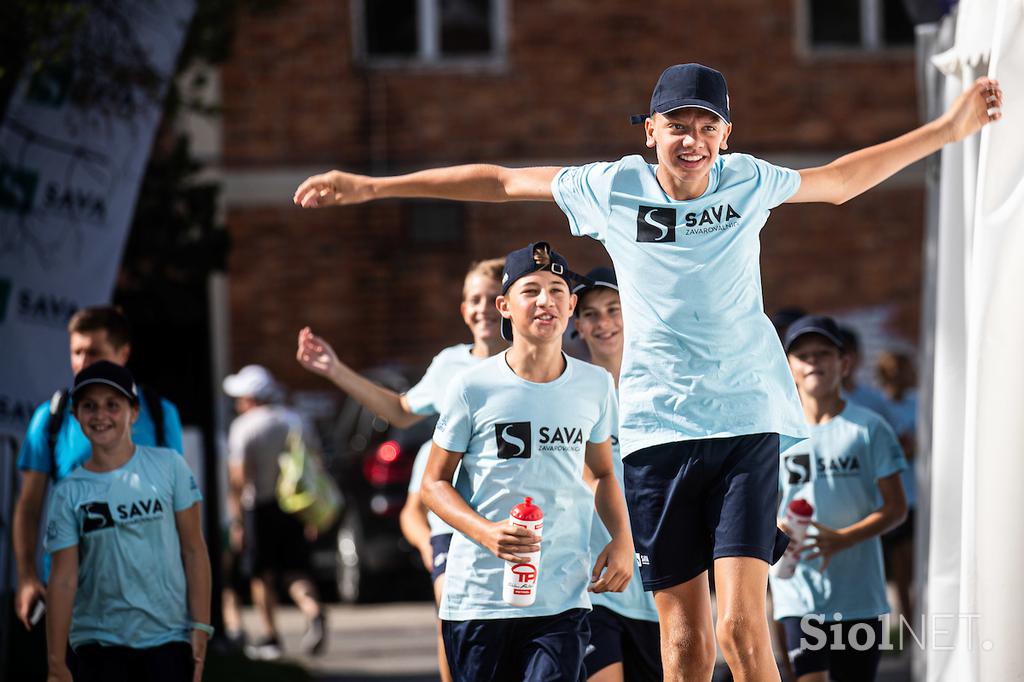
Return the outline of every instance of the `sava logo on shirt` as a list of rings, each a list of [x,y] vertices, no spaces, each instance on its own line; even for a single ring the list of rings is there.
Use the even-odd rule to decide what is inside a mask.
[[[495,435],[497,446],[497,456],[502,459],[531,458],[532,424],[528,422],[499,423],[495,424]]]
[[[115,523],[108,504],[100,501],[83,503],[79,508],[83,514],[82,531],[83,535],[106,528],[114,527]]]
[[[786,456],[783,461],[783,469],[788,473],[788,485],[800,485],[811,481],[811,466],[809,453],[802,453]]]
[[[668,243],[676,241],[676,209],[670,208],[639,205],[637,216],[637,242]],[[742,217],[731,205],[726,204],[707,208],[700,212],[688,212],[683,217],[683,236],[694,236],[714,233],[728,230],[736,225],[735,220]]]

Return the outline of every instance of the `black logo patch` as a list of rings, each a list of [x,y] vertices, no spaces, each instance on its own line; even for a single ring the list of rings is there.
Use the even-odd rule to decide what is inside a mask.
[[[515,422],[513,423],[499,423],[495,425],[495,434],[497,446],[497,456],[502,459],[521,458],[531,458],[531,438],[532,428],[530,422]]]
[[[788,475],[788,485],[798,485],[806,483],[811,480],[811,465],[809,453],[803,453],[786,456],[783,463],[784,468]]]
[[[109,505],[104,502],[88,502],[79,507],[84,512],[84,516],[82,530],[83,535],[95,531],[110,527],[114,527],[115,523]]]
[[[676,242],[676,212],[675,208],[656,207],[640,205],[638,209],[637,220],[637,242],[664,243]]]

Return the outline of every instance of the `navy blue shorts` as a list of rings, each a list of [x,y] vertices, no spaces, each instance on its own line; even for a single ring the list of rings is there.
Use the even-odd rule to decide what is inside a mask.
[[[838,636],[833,631],[834,622],[816,620],[809,622],[807,628],[801,627],[802,618],[791,617],[780,620],[785,630],[787,651],[796,677],[817,672],[828,671],[830,680],[841,682],[870,682],[875,679],[881,656],[882,634],[882,618],[838,622],[840,629]]]
[[[432,551],[432,557],[431,580],[432,582],[445,573],[448,553],[452,539],[453,533],[445,533],[431,536],[430,540]]]
[[[629,618],[602,606],[595,606],[588,616],[591,633],[583,662],[588,679],[611,664],[623,663],[624,679],[633,682],[660,682],[663,678],[663,670],[660,655],[660,623]]]
[[[776,433],[683,441],[645,448],[624,457],[624,484],[637,560],[645,590],[650,591],[671,587],[691,580],[710,568],[715,559],[736,556],[757,558],[772,564],[779,559],[788,544],[788,537],[777,528],[779,460],[779,438]]]
[[[586,609],[572,609],[552,616],[482,620],[452,621],[442,620],[442,634],[445,651],[454,682],[479,682],[484,680],[503,682],[582,682],[585,678],[583,656],[590,634]]]

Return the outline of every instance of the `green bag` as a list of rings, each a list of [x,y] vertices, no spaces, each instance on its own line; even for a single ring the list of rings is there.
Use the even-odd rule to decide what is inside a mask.
[[[313,525],[320,531],[328,530],[338,517],[342,508],[342,495],[334,480],[325,470],[318,454],[308,448],[299,429],[293,429],[288,433],[286,449],[279,457],[280,471],[277,486],[277,499],[282,510],[297,517],[305,525]]]

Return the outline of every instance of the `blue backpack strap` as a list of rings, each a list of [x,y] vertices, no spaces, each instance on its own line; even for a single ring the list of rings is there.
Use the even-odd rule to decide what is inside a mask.
[[[162,401],[160,395],[150,388],[144,385],[140,385],[139,389],[142,399],[145,403],[154,424],[156,440],[157,447],[167,447],[166,429]]]
[[[68,389],[60,389],[53,394],[50,400],[49,411],[49,418],[46,432],[50,458],[50,475],[51,481],[56,482],[57,478],[57,471],[56,450],[59,433],[65,419],[69,393]]]

